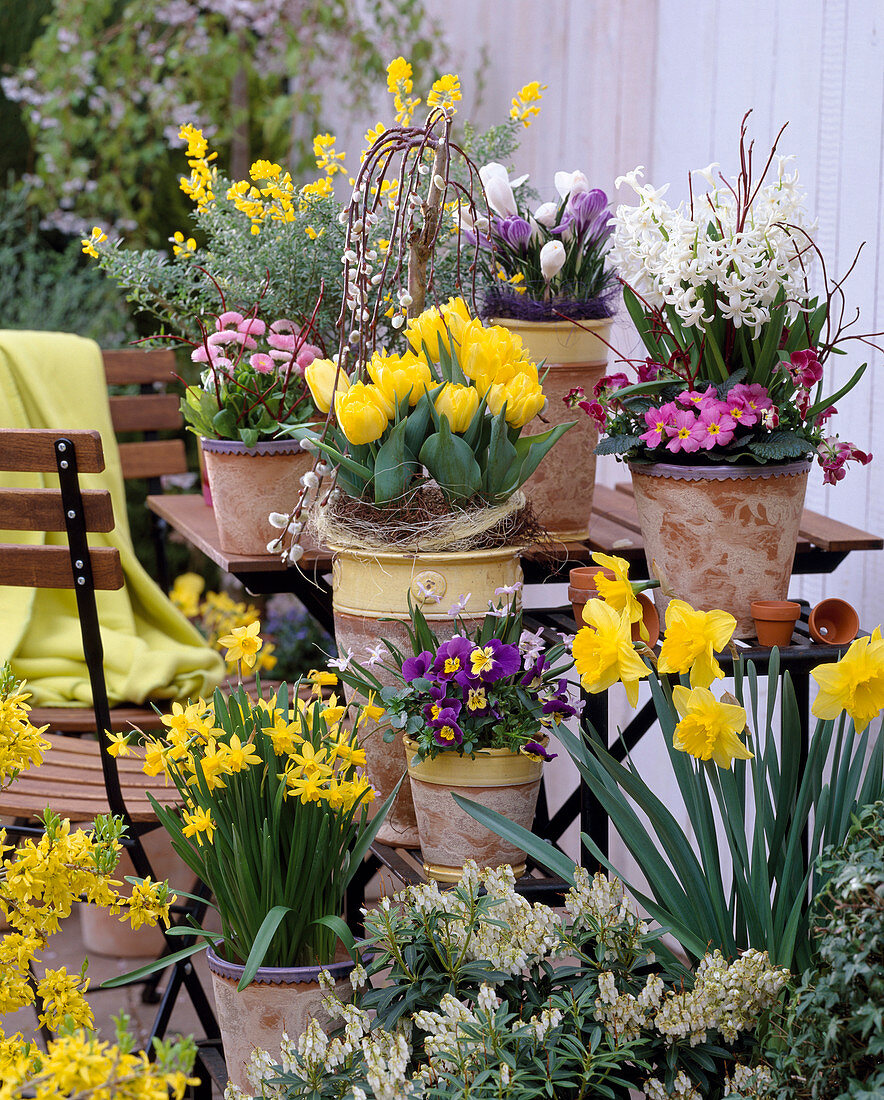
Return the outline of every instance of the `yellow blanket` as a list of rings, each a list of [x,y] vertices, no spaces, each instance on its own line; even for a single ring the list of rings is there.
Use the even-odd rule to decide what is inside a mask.
[[[111,492],[116,528],[111,533],[89,535],[90,545],[113,545],[119,549],[126,581],[123,590],[96,593],[105,657],[105,672],[110,703],[142,703],[148,699],[187,699],[211,693],[224,676],[223,662],[150,578],[135,556],[126,516],[124,485],[117,446],[111,422],[101,352],[94,342],[69,334],[0,331],[0,426],[18,428],[96,429],[102,436],[106,467],[102,474],[80,475],[83,488],[106,488]],[[92,693],[84,660],[74,592],[65,590],[0,587],[0,663],[8,658],[17,677],[27,678],[33,705],[90,705]],[[50,543],[66,545],[66,535],[0,531],[0,542]],[[58,485],[56,475],[0,474],[1,484],[24,486]]]

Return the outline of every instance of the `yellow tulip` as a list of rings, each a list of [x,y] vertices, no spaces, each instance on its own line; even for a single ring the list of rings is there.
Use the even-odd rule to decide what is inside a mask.
[[[380,438],[387,426],[389,418],[385,412],[379,392],[375,386],[355,382],[345,393],[335,393],[334,406],[338,424],[349,442],[355,445],[371,443]]]
[[[434,307],[423,311],[419,316],[410,320],[405,330],[406,339],[417,354],[422,353],[425,344],[431,361],[438,362],[440,345],[450,354],[452,339],[458,347],[463,329],[472,319],[464,298],[451,298],[448,302],[439,308]]]
[[[447,418],[452,432],[457,433],[463,433],[468,428],[478,408],[479,402],[479,394],[473,386],[467,386],[454,383],[447,383],[435,399],[435,407],[437,412]]]
[[[503,387],[507,408],[505,418],[508,424],[516,428],[522,428],[542,410],[545,400],[541,387],[526,374],[520,372]]]
[[[342,369],[339,373],[337,366],[329,359],[315,359],[306,367],[305,376],[313,400],[318,410],[324,413],[328,412],[332,403],[332,398],[346,392],[351,385],[348,377]]]
[[[415,406],[425,391],[435,383],[429,367],[425,360],[409,353],[403,356],[389,355],[376,351],[366,365],[370,377],[391,408],[387,416],[392,417],[400,402],[407,396],[411,407]]]

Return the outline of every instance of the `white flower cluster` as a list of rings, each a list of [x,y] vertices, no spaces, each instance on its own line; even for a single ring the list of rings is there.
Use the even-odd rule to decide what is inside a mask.
[[[768,1066],[751,1067],[737,1063],[730,1074],[726,1074],[723,1095],[725,1096],[738,1095],[743,1098],[754,1097],[764,1097],[769,1095],[769,1087],[772,1082],[772,1072]]]
[[[626,182],[639,197],[638,205],[617,207],[610,256],[622,279],[653,308],[672,307],[685,326],[706,326],[719,316],[731,320],[736,327],[745,325],[755,333],[769,319],[771,306],[782,290],[787,298],[801,299],[807,296],[806,274],[813,258],[807,235],[816,227],[807,221],[804,211],[804,190],[798,186],[798,172],[786,173],[789,158],[777,157],[775,181],[759,187],[748,207],[736,200],[740,182],[733,181],[734,190],[714,178],[715,164],[697,172],[705,177],[711,189],[693,198],[692,209],[682,203],[673,208],[662,199],[669,185],[657,190],[639,183],[643,170],[640,166],[615,182]]]
[[[665,1087],[662,1081],[656,1078],[649,1078],[645,1083],[644,1087],[645,1095],[651,1100],[692,1100],[702,1100],[701,1094],[692,1084],[689,1077],[680,1069],[676,1076],[671,1089]]]
[[[618,991],[614,974],[603,970],[599,975],[598,982],[599,995],[595,1002],[595,1017],[618,1039],[637,1039],[643,1030],[651,1025],[653,1015],[659,1007],[663,991],[663,983],[659,976],[651,975],[647,978],[646,985],[636,998],[628,992]]]
[[[577,865],[574,876],[574,885],[565,896],[565,907],[571,919],[574,932],[585,930],[593,932],[606,947],[606,958],[614,957],[617,947],[636,948],[640,938],[648,933],[648,925],[639,919],[624,891],[622,883],[616,879],[609,880],[601,871],[590,880],[587,870]],[[652,953],[648,953],[649,959],[653,959]]]

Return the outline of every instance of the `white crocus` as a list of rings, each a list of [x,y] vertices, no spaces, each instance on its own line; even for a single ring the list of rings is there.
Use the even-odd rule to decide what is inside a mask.
[[[564,245],[559,240],[547,242],[540,251],[540,268],[543,276],[547,283],[560,271],[564,264],[566,257]]]
[[[547,202],[538,207],[533,216],[536,221],[547,228],[551,228],[556,224],[556,220],[558,209],[558,204],[551,202]]]
[[[570,195],[576,195],[590,190],[588,178],[581,170],[571,172],[556,172],[554,178],[555,186],[562,199],[566,198]]]
[[[524,183],[528,178],[527,174],[510,180],[507,169],[502,165],[496,162],[492,162],[480,168],[479,173],[489,205],[501,217],[516,215],[517,210],[514,193],[514,189]]]

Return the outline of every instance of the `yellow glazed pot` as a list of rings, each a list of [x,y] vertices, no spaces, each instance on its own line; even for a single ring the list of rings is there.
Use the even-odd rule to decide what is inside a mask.
[[[553,536],[564,541],[582,541],[588,537],[596,468],[595,448],[598,442],[598,428],[582,410],[567,408],[563,398],[573,389],[581,386],[590,400],[595,384],[606,374],[608,346],[603,341],[610,341],[611,320],[581,321],[587,331],[570,322],[526,322],[508,319],[495,319],[492,323],[502,325],[519,336],[543,376],[543,389],[548,401],[541,420],[536,419],[527,426],[526,433],[535,434],[567,421],[577,422],[545,457],[523,488],[539,520]]]
[[[473,858],[480,868],[511,864],[517,878],[526,873],[525,853],[479,823],[456,804],[451,796],[452,791],[499,813],[527,829],[533,824],[543,765],[522,754],[503,749],[480,749],[473,758],[452,752],[442,752],[434,759],[414,761],[418,744],[407,736],[402,739],[408,759],[408,770],[417,819],[424,869],[427,877],[442,882],[455,882],[460,879],[465,861]]]
[[[519,548],[510,547],[462,552],[411,554],[401,552],[353,550],[333,546],[333,606],[337,647],[341,656],[350,651],[361,664],[380,639],[386,638],[406,654],[411,653],[405,623],[409,621],[408,596],[420,607],[440,641],[449,640],[457,627],[448,612],[462,595],[471,594],[462,617],[468,631],[481,623],[491,601],[498,602],[494,589],[522,582]],[[384,726],[367,721],[360,729],[359,742],[366,752],[366,770],[381,802],[389,795],[406,770],[406,757],[400,738],[387,743],[383,738]],[[411,790],[404,783],[376,838],[383,843],[415,848],[419,841]],[[376,666],[372,670],[387,686],[396,682]]]

